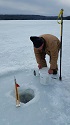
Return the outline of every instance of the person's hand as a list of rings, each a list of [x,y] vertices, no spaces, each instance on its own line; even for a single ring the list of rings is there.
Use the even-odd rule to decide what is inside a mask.
[[[48,72],[49,74],[53,74],[53,70],[51,69],[49,69]]]
[[[57,69],[49,69],[48,72],[50,74],[56,75],[57,73]]]
[[[41,69],[42,68],[41,64],[38,64],[38,68]]]

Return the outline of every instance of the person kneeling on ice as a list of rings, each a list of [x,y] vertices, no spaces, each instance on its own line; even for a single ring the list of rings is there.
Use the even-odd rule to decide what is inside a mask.
[[[57,74],[58,69],[57,60],[58,62],[58,57],[60,46],[60,41],[56,36],[49,34],[44,34],[38,37],[36,36],[31,36],[30,39],[33,43],[35,56],[38,64],[38,68],[41,69],[44,67],[47,67],[47,63],[45,59],[46,54],[48,54],[50,57],[50,62],[49,60],[50,66],[50,67],[48,71],[49,74]]]

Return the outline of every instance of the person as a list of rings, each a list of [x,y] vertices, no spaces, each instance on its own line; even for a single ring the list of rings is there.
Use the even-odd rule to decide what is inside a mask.
[[[50,67],[48,71],[49,74],[57,74],[58,68],[58,64],[57,63],[58,59],[58,55],[60,47],[60,41],[56,36],[49,34],[44,34],[42,35],[38,36],[40,37],[36,36],[31,36],[30,39],[33,43],[35,56],[36,58],[36,60],[38,64],[38,68],[40,69],[44,67],[47,67],[47,63],[45,58],[46,56],[47,53],[50,57],[50,62],[49,60],[50,66]]]

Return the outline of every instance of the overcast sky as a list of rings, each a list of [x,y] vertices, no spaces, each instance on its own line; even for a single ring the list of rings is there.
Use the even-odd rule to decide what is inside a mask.
[[[63,7],[64,11],[64,16],[66,16],[70,15],[70,0],[0,0],[0,14],[31,14],[38,15],[53,16],[57,16],[59,12]]]

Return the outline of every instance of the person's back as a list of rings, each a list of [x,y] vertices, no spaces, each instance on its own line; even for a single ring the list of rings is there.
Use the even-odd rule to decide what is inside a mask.
[[[48,42],[57,41],[60,45],[60,41],[56,36],[49,34],[42,34],[44,35],[40,35],[39,37],[43,37],[45,41],[46,40]]]

